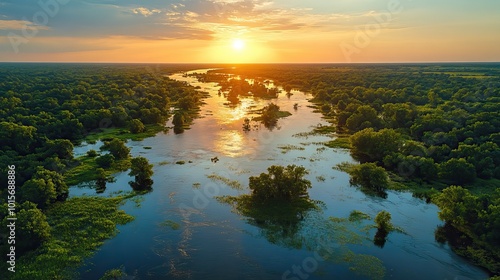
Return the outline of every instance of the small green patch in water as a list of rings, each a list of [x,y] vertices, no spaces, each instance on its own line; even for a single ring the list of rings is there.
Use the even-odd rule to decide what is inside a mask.
[[[322,175],[318,176],[316,176],[316,180],[319,182],[323,182],[327,179]]]
[[[348,220],[352,222],[365,220],[369,220],[372,218],[367,214],[357,210],[352,210],[350,214]]]
[[[300,146],[293,145],[288,144],[286,145],[282,145],[277,147],[282,150],[283,155],[284,154],[292,150],[305,150],[305,148]]]
[[[180,226],[179,224],[175,222],[170,220],[167,220],[160,223],[160,226],[165,227],[169,227],[173,230],[177,230],[181,227]]]
[[[237,181],[215,174],[211,174],[206,176],[213,181],[217,181],[221,182],[225,184],[231,188],[237,190],[243,190],[244,188],[242,184]]]

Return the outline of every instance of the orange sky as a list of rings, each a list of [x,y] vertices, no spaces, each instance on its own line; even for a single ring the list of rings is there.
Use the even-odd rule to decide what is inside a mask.
[[[11,0],[0,3],[0,61],[114,62],[197,63],[364,62],[488,61],[500,61],[500,16],[500,1],[481,0],[477,1],[455,0],[430,1],[390,0],[342,0],[332,1],[314,0],[306,1],[228,0],[142,1],[135,0],[111,1],[52,0],[52,6],[28,5],[29,1]],[[238,47],[234,47],[235,40],[241,40]]]

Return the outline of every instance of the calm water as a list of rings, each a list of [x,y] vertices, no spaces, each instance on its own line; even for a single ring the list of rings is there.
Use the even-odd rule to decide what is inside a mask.
[[[294,115],[279,121],[278,127],[270,131],[260,124],[249,132],[243,132],[242,126],[244,118],[249,117],[248,111],[265,106],[269,101],[245,99],[235,108],[227,107],[225,97],[216,95],[218,90],[215,84],[198,82],[193,78],[175,74],[171,78],[188,82],[211,94],[202,108],[202,118],[196,119],[190,130],[178,135],[162,133],[142,141],[128,143],[134,156],[142,155],[154,164],[153,191],[145,196],[139,206],[130,200],[121,209],[136,217],[135,221],[119,227],[120,233],[106,242],[81,270],[81,279],[97,279],[110,269],[122,267],[132,279],[295,279],[369,279],[378,276],[369,272],[373,268],[385,270],[384,279],[487,279],[487,274],[454,254],[447,245],[438,244],[434,239],[435,227],[442,224],[437,217],[437,207],[412,197],[409,193],[389,192],[386,199],[369,196],[350,186],[348,174],[331,169],[338,163],[353,160],[345,150],[323,149],[319,142],[330,140],[324,136],[296,136],[297,133],[309,132],[315,125],[327,123],[308,106],[307,95],[296,91],[289,99],[283,93],[274,102]],[[286,165],[291,164],[304,165],[310,172],[308,178],[314,184],[309,193],[311,198],[325,203],[321,211],[309,213],[297,226],[297,230],[290,234],[285,228],[256,225],[234,211],[231,206],[217,202],[216,196],[248,193],[248,187],[238,191],[218,181],[213,181],[206,176],[214,173],[247,186],[249,176],[261,174],[272,164]],[[374,221],[329,223],[328,217],[346,218],[352,210],[359,210],[373,217],[382,209],[391,212],[393,224],[403,229],[404,233],[391,232],[383,249],[372,244],[375,230],[365,228]],[[128,191],[130,178],[125,172],[117,175],[115,183],[109,184],[104,196],[123,190]],[[71,195],[95,195],[92,189],[72,187]],[[98,150],[98,144],[75,148],[75,154],[81,154],[91,148]],[[179,224],[178,230],[164,225],[165,220]],[[293,145],[304,149],[282,150],[279,146]],[[331,257],[327,260],[318,257],[327,249]],[[303,243],[302,249],[292,246],[294,242]],[[213,164],[209,158],[219,157],[219,162]],[[185,161],[186,165],[176,165],[176,161]],[[322,240],[328,240],[326,245],[317,245]],[[294,267],[301,269],[296,275],[293,271]],[[299,104],[298,111],[293,109],[295,103]]]

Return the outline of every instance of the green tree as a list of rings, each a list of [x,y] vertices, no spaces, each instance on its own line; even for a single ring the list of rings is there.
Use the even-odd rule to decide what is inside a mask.
[[[40,179],[44,180],[48,182],[52,182],[54,185],[56,193],[56,199],[62,201],[66,199],[68,195],[69,191],[69,188],[66,183],[63,176],[59,173],[39,167],[38,166],[37,170],[33,176],[33,179]]]
[[[32,126],[25,126],[10,122],[4,122],[3,120],[0,124],[0,148],[4,149],[8,147],[16,151],[21,154],[26,154],[30,152],[32,147],[35,142],[36,128]]]
[[[134,190],[145,190],[150,189],[154,181],[150,177],[154,174],[152,169],[153,165],[149,163],[147,159],[143,157],[136,157],[131,160],[131,170],[128,176],[135,176],[135,181],[128,182]]]
[[[105,143],[101,149],[108,150],[109,150],[112,155],[118,160],[123,159],[125,159],[129,157],[130,150],[125,144],[125,142],[117,138],[115,138],[110,141],[106,142]]]
[[[113,178],[107,174],[107,172],[102,168],[97,168],[96,170],[96,174],[97,174],[95,183],[96,185],[96,189],[98,193],[103,193],[106,188],[106,184],[109,182],[113,182]]]
[[[354,134],[350,138],[351,148],[352,146],[351,152],[353,156],[362,162],[373,161],[382,161],[384,157],[393,153],[397,152],[402,142],[402,135],[392,129],[383,129],[377,132],[371,128],[367,128]]]
[[[475,181],[476,177],[476,170],[474,166],[466,161],[465,159],[461,158],[459,159],[453,158],[448,161],[439,165],[439,176],[443,179],[453,183],[453,184],[457,184],[461,185],[471,183]]]
[[[92,149],[88,151],[87,152],[87,156],[92,158],[97,156],[98,155],[97,151],[96,151]]]
[[[359,130],[372,127],[373,128],[378,128],[382,125],[378,115],[377,111],[368,105],[364,105],[358,107],[355,113],[353,114],[347,119],[346,124],[347,128],[352,131],[359,131]]]
[[[388,212],[384,210],[378,213],[375,218],[375,222],[378,229],[383,231],[388,232],[392,230],[393,226],[391,222],[391,214]]]
[[[23,253],[38,247],[45,241],[49,239],[50,235],[50,227],[45,216],[41,210],[37,208],[35,204],[31,202],[25,202],[17,209],[19,210],[16,214],[16,239],[20,242],[16,242],[16,253]],[[10,221],[7,220],[7,216],[2,219],[2,228],[6,228]],[[2,208],[6,208],[5,204]],[[2,211],[2,213],[6,213],[6,211]]]
[[[145,127],[143,123],[138,119],[134,119],[132,120],[131,120],[129,125],[130,127],[130,132],[135,134],[140,133],[145,131]]]
[[[115,158],[112,154],[107,154],[100,156],[95,159],[97,165],[103,168],[107,168],[111,167],[114,162]]]
[[[262,110],[261,116],[262,120],[266,126],[275,126],[278,120],[278,115],[280,108],[279,106],[273,103],[268,104],[270,105],[265,106]]]
[[[73,159],[73,151],[74,147],[70,140],[64,139],[57,139],[55,140],[48,140],[47,143],[47,156],[56,154],[60,159],[65,159],[69,160]]]
[[[56,201],[57,195],[54,183],[52,181],[48,181],[41,179],[33,179],[26,181],[23,185],[21,189],[21,197],[23,201],[29,201],[35,203],[39,208],[44,209],[49,205]]]
[[[261,200],[279,199],[286,200],[293,200],[307,195],[307,190],[312,186],[310,181],[302,177],[308,174],[307,170],[303,166],[289,165],[285,167],[273,165],[268,168],[268,173],[262,173],[257,177],[253,176],[249,178],[249,187],[252,191],[252,196]]]
[[[441,209],[438,213],[438,217],[442,220],[452,225],[456,228],[472,237],[473,235],[473,229],[472,225],[474,225],[478,219],[477,198],[466,189],[459,186],[450,186],[442,191],[442,192],[433,199],[434,203]]]
[[[183,127],[185,123],[185,119],[184,114],[183,112],[176,112],[173,117],[173,118],[172,122],[175,127]]]
[[[384,168],[380,167],[373,163],[365,163],[358,165],[352,166],[349,171],[348,171],[351,177],[350,180],[351,184],[360,186],[363,188],[371,190],[382,193],[389,185],[389,181],[388,176]]]
[[[68,195],[68,187],[66,184],[62,175],[54,171],[47,170],[41,167],[39,167],[31,179],[24,183],[21,189],[21,196],[24,201],[30,201],[37,204],[39,208],[44,209],[57,200],[65,200]]]

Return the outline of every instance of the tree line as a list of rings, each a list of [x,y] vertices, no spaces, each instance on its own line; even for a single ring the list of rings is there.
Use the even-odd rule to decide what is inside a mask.
[[[500,261],[498,238],[496,233],[500,232],[498,191],[500,183],[500,66],[497,62],[480,64],[431,64],[341,65],[252,65],[217,71],[237,75],[243,78],[268,77],[286,88],[295,88],[312,94],[313,101],[332,124],[332,129],[339,135],[345,134],[350,135],[351,155],[362,163],[350,170],[352,183],[366,186],[376,191],[382,191],[389,186],[388,176],[410,185],[414,185],[434,191],[442,191],[432,199],[440,208],[440,218],[464,236],[469,238],[474,246],[457,252],[467,256],[496,273],[500,273],[498,266],[490,265]]]
[[[164,66],[152,70],[149,66],[137,65],[71,64],[1,64],[0,69],[0,161],[0,172],[7,175],[7,166],[16,165],[16,197],[18,205],[17,226],[16,230],[20,241],[17,248],[19,255],[35,249],[50,236],[50,229],[45,212],[55,204],[66,200],[68,193],[68,173],[86,166],[99,191],[111,180],[110,173],[117,162],[126,168],[131,168],[130,175],[136,179],[130,183],[135,191],[151,188],[152,166],[142,156],[131,159],[124,141],[113,138],[106,140],[101,152],[91,151],[81,158],[75,158],[73,154],[74,145],[79,144],[87,135],[100,132],[108,128],[117,128],[126,130],[133,134],[145,132],[152,125],[163,126],[173,113],[173,109],[180,111],[196,110],[200,106],[202,95],[187,84],[168,79],[165,75],[177,69],[173,66]],[[7,180],[1,180],[0,185],[0,204],[3,210],[6,206]],[[0,247],[3,254],[7,247],[7,240],[3,235],[0,239]],[[6,223],[6,211],[1,211],[0,222]]]

